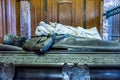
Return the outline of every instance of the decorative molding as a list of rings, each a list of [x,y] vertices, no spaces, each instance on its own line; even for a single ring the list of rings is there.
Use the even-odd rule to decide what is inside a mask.
[[[9,53],[0,52],[0,61],[2,62],[13,63],[17,65],[34,65],[49,66],[53,66],[51,65],[56,66],[54,65],[59,66],[60,66],[64,64],[64,63],[68,63],[69,65],[73,65],[74,63],[78,63],[78,65],[86,64],[90,65],[94,65],[92,66],[97,65],[101,66],[103,65],[112,66],[110,65],[115,66],[120,66],[120,56],[119,52],[118,54],[111,54],[107,53],[103,54],[99,53],[91,53],[87,54],[89,53],[72,54],[53,54],[51,53],[39,56],[36,54],[32,52],[28,53],[29,52],[7,52]]]

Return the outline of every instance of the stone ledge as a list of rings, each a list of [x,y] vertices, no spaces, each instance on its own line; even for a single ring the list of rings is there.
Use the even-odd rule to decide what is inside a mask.
[[[47,54],[39,56],[36,54],[25,52],[20,52],[22,53],[18,52],[19,53],[8,52],[7,54],[2,52],[2,54],[0,51],[0,61],[2,62],[13,63],[17,65],[39,65],[50,66],[54,65],[59,66],[63,65],[64,63],[68,63],[69,65],[73,65],[74,63],[78,63],[78,65],[86,64],[91,65],[101,65],[99,66],[106,65],[113,65],[120,66],[120,54],[110,54],[106,53],[102,54],[99,53],[95,54],[89,53],[91,54],[86,53],[88,54],[83,53],[85,54]]]

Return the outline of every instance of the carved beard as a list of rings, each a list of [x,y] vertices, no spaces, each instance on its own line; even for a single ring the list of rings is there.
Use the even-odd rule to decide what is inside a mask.
[[[14,75],[15,71],[15,69],[14,65],[10,63],[11,64],[3,63],[0,62],[0,80],[13,80]]]

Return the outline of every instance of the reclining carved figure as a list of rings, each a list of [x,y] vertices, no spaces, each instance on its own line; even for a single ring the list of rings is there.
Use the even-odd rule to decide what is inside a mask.
[[[65,34],[67,35],[54,35],[54,37],[52,36],[47,37],[43,36],[45,37],[40,36],[42,37],[37,37],[32,39],[28,41],[23,45],[23,49],[25,50],[38,52],[41,53],[46,52],[50,49],[63,49],[73,51],[80,51],[78,52],[82,51],[80,52],[85,51],[93,51],[91,52],[100,51],[110,51],[108,52],[115,51],[120,51],[120,45],[119,41],[105,41],[97,39],[86,38],[78,37],[71,35]]]

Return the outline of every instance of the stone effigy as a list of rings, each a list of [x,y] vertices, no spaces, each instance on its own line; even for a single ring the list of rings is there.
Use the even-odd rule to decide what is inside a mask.
[[[37,37],[32,39],[28,41],[23,45],[23,49],[25,50],[38,52],[39,53],[43,53],[53,49],[63,49],[73,51],[81,51],[79,52],[86,51],[86,52],[90,51],[94,52],[99,51],[109,51],[107,52],[116,51],[120,51],[120,45],[119,41],[105,41],[97,39],[86,38],[78,37],[71,35],[65,34],[67,35],[54,35],[54,37],[52,36],[47,37],[43,36],[45,37],[40,36],[42,37]]]
[[[96,39],[86,38],[78,37],[70,35],[65,35],[63,36],[67,36],[58,41],[56,40],[52,47],[55,48],[67,48],[65,49],[70,50],[73,51],[71,50],[82,51],[94,51],[92,52],[97,51],[120,51],[120,45],[119,41],[107,41]],[[61,37],[63,37],[62,35]]]
[[[26,38],[22,36],[15,35],[11,34],[7,34],[4,36],[3,43],[3,44],[10,45],[18,46],[21,47],[26,40]]]
[[[0,44],[0,51],[22,51],[24,50],[20,47],[11,45]]]
[[[48,24],[42,21],[41,21],[38,26],[37,26],[35,31],[35,35],[38,36],[44,35],[45,36],[55,34],[59,35],[63,34],[67,34],[76,36],[88,38],[101,39],[100,35],[96,27],[93,27],[89,29],[84,29],[83,27],[77,26],[78,27],[73,26],[65,25],[59,23],[53,22],[55,23],[51,22]]]

